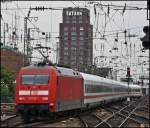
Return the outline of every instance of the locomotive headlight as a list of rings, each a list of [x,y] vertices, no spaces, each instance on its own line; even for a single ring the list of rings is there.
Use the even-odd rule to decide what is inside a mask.
[[[19,97],[19,100],[25,100],[25,98],[23,97]]]
[[[49,104],[51,108],[52,107],[54,106],[54,103],[51,103]]]
[[[20,90],[19,93],[19,95],[30,95],[30,91],[26,90]]]
[[[48,100],[48,97],[43,97],[42,100]]]

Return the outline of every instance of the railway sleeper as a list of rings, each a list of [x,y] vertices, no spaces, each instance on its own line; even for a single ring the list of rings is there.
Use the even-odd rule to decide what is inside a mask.
[[[124,121],[126,117],[123,116],[119,114],[115,114],[114,116],[107,120],[107,121],[110,125],[114,127],[118,127],[123,121],[123,119]]]
[[[102,127],[107,128],[112,128],[112,126],[106,122],[104,122],[98,126],[96,127],[99,128],[104,128]]]
[[[120,113],[126,116],[130,115],[128,114],[130,113],[124,110],[123,110],[121,111],[120,112]]]
[[[131,118],[129,118],[120,126],[123,127],[140,127],[140,123],[135,120]]]
[[[142,124],[142,123],[147,124],[149,124],[149,119],[142,116],[135,114],[133,114],[129,117],[132,118],[138,122]]]

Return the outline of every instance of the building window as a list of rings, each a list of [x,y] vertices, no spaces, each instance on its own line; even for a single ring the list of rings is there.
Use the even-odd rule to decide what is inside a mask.
[[[66,61],[63,62],[65,63],[63,64],[68,65],[68,62]]]
[[[83,58],[81,55],[79,58],[82,62]]]
[[[64,61],[67,61],[68,60],[68,56],[64,56]]]
[[[76,49],[76,47],[71,47],[71,50],[75,51]]]
[[[68,47],[64,47],[64,50],[68,50]]]
[[[68,20],[66,20],[66,23],[70,23],[70,21]]]
[[[66,20],[69,20],[71,18],[68,16],[67,15]]]
[[[76,63],[75,62],[71,62],[71,65],[76,65]]]
[[[68,27],[64,27],[64,31],[68,31]]]
[[[80,32],[80,36],[83,36],[84,34],[84,32]]]
[[[81,20],[79,20],[79,23],[83,23],[83,21]]]
[[[82,16],[79,16],[79,20],[82,20]]]
[[[68,42],[64,42],[65,45],[68,45]]]
[[[84,55],[84,53],[80,51],[79,55],[82,56]]]
[[[89,28],[88,31],[91,32],[91,30],[93,29]]]
[[[68,37],[64,37],[64,40],[67,41],[68,39]]]
[[[68,36],[68,32],[64,32],[64,36]]]
[[[76,23],[76,20],[73,20],[72,23]]]
[[[76,36],[78,34],[75,32],[71,32],[72,37],[73,36]]]
[[[76,37],[71,37],[71,40],[76,40]]]
[[[76,20],[76,16],[73,16],[72,19],[75,20]]]
[[[80,41],[80,46],[83,46],[84,45],[84,41]]]
[[[84,40],[84,37],[80,37],[80,40]]]
[[[80,30],[84,30],[84,28],[82,27],[80,27]]]
[[[71,29],[72,31],[76,31],[76,27],[71,27]]]
[[[77,44],[77,42],[76,41],[72,41],[71,44],[72,46],[76,46]]]
[[[68,52],[64,52],[65,57],[67,54],[68,56]]]

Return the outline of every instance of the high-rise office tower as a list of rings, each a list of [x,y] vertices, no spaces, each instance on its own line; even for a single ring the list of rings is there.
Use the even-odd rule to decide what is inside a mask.
[[[72,68],[76,69],[80,71],[84,71],[82,69],[86,68],[92,65],[93,59],[93,27],[90,23],[90,13],[88,9],[84,8],[72,8],[68,7],[70,8],[64,8],[63,11],[63,23],[60,23],[60,31],[59,50],[59,64],[70,66]]]

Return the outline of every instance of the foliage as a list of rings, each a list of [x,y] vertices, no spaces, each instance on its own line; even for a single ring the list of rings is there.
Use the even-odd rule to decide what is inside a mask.
[[[11,71],[10,71],[3,65],[1,65],[1,82],[2,82],[8,85],[9,84],[13,83],[15,79],[15,74]]]
[[[1,66],[1,95],[11,95],[11,97],[14,93],[14,85],[15,77],[15,73],[12,72],[7,69],[6,66],[2,65]]]
[[[7,85],[3,83],[2,82],[0,87],[1,91],[0,94],[1,92],[1,102],[6,102],[4,103],[8,102],[12,102],[12,97],[9,89]]]
[[[10,94],[9,90],[7,85],[3,83],[1,83],[1,88],[0,86],[1,90],[1,95],[5,95],[6,97],[6,95],[9,96]]]

